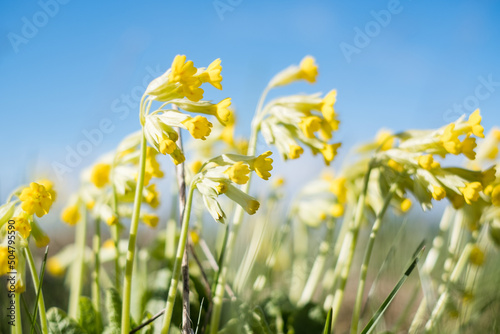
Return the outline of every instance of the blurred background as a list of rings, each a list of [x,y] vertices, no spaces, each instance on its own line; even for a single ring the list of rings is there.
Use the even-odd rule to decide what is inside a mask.
[[[500,71],[498,54],[500,2],[492,1],[458,1],[443,3],[424,1],[272,1],[224,0],[187,1],[113,1],[97,2],[60,0],[19,1],[8,0],[0,2],[0,105],[2,124],[0,193],[2,201],[18,184],[44,176],[54,179],[61,193],[68,186],[76,186],[79,173],[105,152],[114,148],[125,135],[139,129],[138,102],[148,83],[167,69],[176,54],[185,54],[198,66],[207,66],[214,58],[222,58],[224,91],[211,90],[205,95],[216,100],[232,96],[239,123],[238,135],[248,135],[250,120],[262,90],[274,74],[309,54],[315,57],[321,71],[316,85],[301,83],[273,91],[270,97],[283,94],[325,92],[335,87],[338,91],[336,109],[342,122],[336,140],[344,142],[336,166],[340,165],[352,147],[373,137],[381,127],[397,131],[413,128],[437,128],[480,107],[486,131],[500,122]],[[294,177],[287,186],[295,187],[314,177],[323,167],[322,158],[307,155],[302,159],[285,163],[276,161],[275,169],[284,176],[297,175],[297,170],[307,170]]]

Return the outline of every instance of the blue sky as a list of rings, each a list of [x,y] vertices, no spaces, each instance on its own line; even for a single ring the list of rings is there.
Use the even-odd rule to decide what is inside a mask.
[[[252,1],[246,0],[164,1],[93,1],[69,0],[14,1],[0,1],[0,105],[2,124],[0,191],[2,198],[19,183],[51,170],[53,162],[64,162],[70,149],[74,149],[85,137],[84,131],[91,131],[109,120],[111,128],[67,176],[69,181],[77,179],[79,170],[89,165],[101,154],[113,148],[126,134],[139,129],[138,112],[132,95],[142,93],[143,84],[168,68],[175,54],[185,54],[199,66],[207,66],[214,58],[222,58],[224,91],[207,90],[205,96],[215,100],[231,96],[241,122],[239,133],[248,134],[248,124],[262,89],[275,73],[309,54],[316,58],[320,70],[317,85],[299,84],[277,90],[270,96],[300,92],[326,92],[333,88],[338,90],[337,111],[342,122],[337,138],[344,142],[344,154],[357,143],[372,138],[381,127],[398,131],[411,128],[436,128],[454,119],[460,106],[467,115],[477,104],[481,109],[486,130],[500,123],[500,71],[498,53],[500,42],[500,3],[493,1],[456,1],[450,2],[412,1]],[[278,165],[284,175],[305,167],[313,172],[320,170],[320,160],[308,157],[302,160]],[[358,51],[347,56],[340,46],[347,46]]]

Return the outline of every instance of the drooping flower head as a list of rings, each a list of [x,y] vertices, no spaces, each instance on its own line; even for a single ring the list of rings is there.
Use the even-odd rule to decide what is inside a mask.
[[[270,177],[269,171],[272,170],[272,159],[268,158],[271,153],[270,151],[258,156],[249,156],[233,154],[227,154],[211,159],[201,166],[199,171],[193,178],[192,185],[198,189],[209,212],[216,221],[223,222],[226,216],[218,200],[219,195],[225,195],[230,199],[239,205],[250,215],[255,214],[260,205],[256,199],[242,191],[236,186],[246,184],[249,180],[251,171],[255,171],[258,176],[266,180]]]
[[[215,116],[220,123],[224,125],[230,121],[231,115],[229,108],[231,104],[231,98],[224,99],[218,103],[202,100],[204,92],[200,86],[204,83],[208,83],[218,89],[222,89],[221,63],[220,59],[216,59],[206,68],[195,68],[193,61],[186,61],[186,56],[177,55],[174,59],[171,68],[161,76],[153,80],[148,87],[141,103],[141,121],[147,141],[158,152],[169,155],[175,164],[181,164],[185,159],[184,154],[180,150],[176,143],[178,136],[175,130],[176,127],[188,130],[194,139],[206,140],[211,133],[213,125],[206,117],[199,115],[192,116],[188,113],[210,115]],[[160,108],[150,113],[150,109],[153,101],[164,102]],[[165,108],[170,104],[173,108]]]

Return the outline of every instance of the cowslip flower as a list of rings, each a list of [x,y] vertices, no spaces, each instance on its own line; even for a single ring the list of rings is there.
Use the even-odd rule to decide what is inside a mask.
[[[491,195],[491,200],[493,205],[500,207],[500,185],[496,185],[492,190]]]
[[[269,82],[268,87],[276,87],[286,85],[299,80],[304,80],[310,83],[315,83],[318,72],[318,68],[315,62],[315,59],[311,56],[307,56],[302,59],[299,66],[293,65],[287,68],[280,72]]]
[[[494,127],[485,137],[485,139],[478,145],[477,149],[476,160],[478,161],[478,165],[485,162],[493,161],[498,158],[499,149],[500,143],[500,130]]]
[[[185,160],[176,143],[178,136],[174,128],[177,127],[185,129],[189,131],[193,138],[197,139],[206,140],[210,134],[213,126],[205,117],[198,115],[194,117],[176,110],[158,110],[145,117],[144,128],[146,138],[149,144],[162,154],[168,154],[176,164],[180,163]],[[214,107],[210,102],[205,107],[207,115],[211,113],[220,117],[227,117],[227,115],[219,115],[218,112],[222,113],[218,107]],[[193,104],[185,104],[179,103],[180,106],[185,107],[189,111],[203,109],[203,107],[197,108],[187,108]]]
[[[8,255],[9,255],[8,251],[8,247],[4,246],[0,246],[0,276],[2,276],[11,271],[9,267],[8,260]]]
[[[299,221],[311,227],[318,227],[323,223],[327,221],[329,217],[339,218],[343,216],[345,211],[345,201],[347,194],[346,184],[347,180],[344,174],[335,178],[330,175],[324,175],[319,178],[315,179],[304,186],[298,193],[292,203],[291,213],[297,217]]]
[[[97,163],[92,169],[90,179],[93,184],[98,188],[102,188],[103,187],[109,182],[110,178],[110,173],[111,167],[109,164],[103,163]]]
[[[28,239],[30,235],[31,231],[31,225],[29,219],[26,215],[21,215],[13,218],[14,222],[13,227],[14,225],[14,230],[18,232],[24,239]],[[7,230],[8,229],[8,225],[6,225]]]
[[[158,216],[153,214],[144,213],[142,214],[141,215],[141,219],[147,226],[151,228],[155,228],[158,224],[159,222],[159,218]]]
[[[212,124],[204,117],[198,115],[193,118],[187,119],[182,122],[195,139],[199,139],[206,140],[206,136],[210,135]]]
[[[365,149],[378,150],[374,157],[378,165],[384,166],[382,170],[385,180],[398,180],[405,190],[412,192],[419,202],[424,210],[431,208],[433,199],[437,201],[448,198],[456,209],[466,204],[470,204],[478,200],[481,190],[494,180],[494,169],[490,169],[483,172],[469,170],[461,168],[446,168],[434,159],[434,155],[444,156],[452,151],[451,147],[456,143],[457,154],[463,154],[470,159],[474,158],[475,138],[471,137],[472,133],[470,125],[461,118],[456,122],[437,130],[410,130],[393,136],[398,139],[397,144],[391,144],[391,148],[385,149],[379,145],[379,149],[373,144],[365,145]],[[465,138],[459,139],[463,134]]]
[[[242,161],[238,161],[233,165],[226,170],[224,174],[227,174],[231,180],[232,181],[240,185],[245,184],[248,182],[249,178],[248,174],[250,173],[250,169],[248,165],[244,164]]]
[[[61,220],[66,223],[70,225],[74,225],[78,223],[79,222],[81,217],[78,205],[74,204],[64,208],[61,214]]]
[[[194,101],[199,101],[203,96],[204,91],[200,87],[202,83],[200,79],[196,77],[197,70],[192,61],[186,61],[186,55],[177,55],[172,62],[171,68],[162,75],[151,82],[146,89],[146,93],[150,96],[159,101],[167,101],[173,98],[181,98],[186,97]]]
[[[24,188],[21,193],[19,197],[22,202],[21,206],[23,210],[27,213],[31,215],[35,214],[39,217],[41,217],[48,213],[53,202],[51,195],[45,188],[44,186],[34,182],[32,182],[29,187]]]
[[[221,83],[222,79],[221,72],[222,68],[221,65],[221,61],[220,59],[216,59],[208,66],[206,70],[202,69],[198,77],[202,83],[209,83],[214,87],[222,91],[222,87]]]
[[[465,187],[463,187],[459,188],[462,193],[467,204],[471,204],[479,199],[480,192],[484,189],[483,188],[480,182],[470,182],[472,183],[467,183]]]

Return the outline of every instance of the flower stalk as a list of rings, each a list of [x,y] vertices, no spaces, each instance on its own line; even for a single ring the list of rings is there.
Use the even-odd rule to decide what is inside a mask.
[[[78,257],[76,262],[72,267],[72,280],[70,292],[69,310],[68,315],[76,320],[77,316],[79,307],[79,300],[81,293],[83,282],[83,273],[85,257],[86,243],[87,221],[87,211],[85,207],[85,204],[81,203],[81,208],[82,216],[81,220],[78,224],[76,230],[76,245],[78,253]]]
[[[314,293],[323,273],[328,254],[331,248],[333,241],[335,226],[335,221],[332,220],[327,221],[326,226],[327,229],[324,240],[321,243],[319,247],[319,252],[315,260],[309,276],[307,280],[301,296],[298,302],[298,306],[303,306],[307,304],[312,298]]]
[[[93,304],[96,314],[97,328],[101,328],[102,321],[101,317],[100,298],[100,249],[101,241],[100,220],[98,217],[95,221],[95,230],[93,238],[94,265],[94,269],[92,275],[93,282],[92,283],[92,298]]]
[[[228,271],[229,263],[235,246],[238,233],[243,217],[244,211],[241,206],[236,206],[233,218],[232,228],[230,228],[227,239],[226,248],[224,253],[224,257],[221,261],[222,265],[214,293],[213,302],[213,307],[210,325],[210,334],[216,334],[218,331],[219,324],[222,308],[224,294]],[[250,156],[255,154],[258,134],[260,127],[260,125],[257,120],[260,115],[260,109],[257,109],[252,124],[252,130],[249,142],[247,153]],[[243,185],[241,189],[244,193],[248,194],[252,177],[252,173],[250,173],[247,183]],[[260,101],[264,100],[268,90],[266,88]],[[259,108],[261,108],[263,102],[259,102]]]
[[[356,334],[358,329],[359,319],[361,311],[362,300],[364,293],[364,289],[366,282],[368,267],[373,249],[374,244],[384,217],[396,190],[398,186],[397,181],[391,185],[391,186],[384,200],[383,206],[378,214],[376,219],[372,227],[363,261],[362,263],[359,284],[354,307],[352,320],[351,327],[351,334]]]
[[[193,196],[195,185],[191,183],[184,211],[180,236],[171,279],[164,316],[163,326],[161,332],[163,334],[167,334],[170,327],[174,304],[176,296],[179,281],[179,277],[181,273],[181,265],[186,247],[188,237],[189,223]]]
[[[334,276],[334,281],[340,280],[336,289],[331,306],[332,310],[331,327],[333,332],[333,330],[341,307],[348,276],[356,248],[357,240],[365,206],[370,176],[373,167],[374,161],[372,160],[369,165],[363,183],[363,189],[359,197],[354,217],[348,232],[344,240],[336,268],[336,272]]]
[[[122,312],[122,334],[128,333],[130,328],[130,305],[131,299],[132,279],[134,256],[135,258],[137,232],[139,223],[140,209],[142,202],[142,193],[144,185],[144,180],[146,157],[146,149],[147,145],[143,130],[142,134],[140,154],[140,164],[137,185],[135,195],[133,211],[130,229],[124,280],[122,299],[123,297]]]
[[[25,247],[24,250],[33,280],[34,289],[37,293],[39,290],[38,303],[38,309],[40,313],[40,319],[41,329],[43,334],[47,334],[48,330],[46,312],[44,300],[42,290],[40,287],[40,283],[31,251],[29,247]]]

